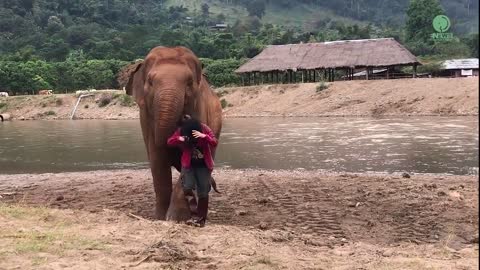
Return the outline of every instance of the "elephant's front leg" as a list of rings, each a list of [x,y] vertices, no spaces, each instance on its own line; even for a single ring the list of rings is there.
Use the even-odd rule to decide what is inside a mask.
[[[161,220],[165,220],[166,216],[169,206],[172,190],[172,177],[171,166],[168,157],[166,149],[158,148],[151,141],[149,151],[149,156],[152,175],[153,179],[154,189],[156,197],[155,212],[155,217]]]
[[[180,222],[182,221],[186,221],[191,218],[191,214],[192,210],[190,208],[187,197],[185,195],[182,184],[182,176],[180,176],[178,181],[174,183],[169,207],[166,218],[167,220]],[[194,196],[193,199],[196,203]],[[196,211],[196,206],[195,209]]]

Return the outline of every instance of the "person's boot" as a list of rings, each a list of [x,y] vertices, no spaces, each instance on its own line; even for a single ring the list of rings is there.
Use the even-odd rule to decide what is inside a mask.
[[[207,219],[208,209],[209,202],[209,198],[208,196],[204,198],[199,198],[198,203],[198,220],[197,218],[194,225],[200,227],[204,227]]]

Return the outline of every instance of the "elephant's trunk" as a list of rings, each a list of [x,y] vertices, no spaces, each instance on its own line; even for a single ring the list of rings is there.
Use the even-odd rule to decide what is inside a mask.
[[[184,94],[182,91],[175,89],[164,89],[156,92],[154,98],[154,106],[155,135],[155,145],[160,146],[165,145],[168,138],[175,131],[177,123],[180,118],[184,108]]]

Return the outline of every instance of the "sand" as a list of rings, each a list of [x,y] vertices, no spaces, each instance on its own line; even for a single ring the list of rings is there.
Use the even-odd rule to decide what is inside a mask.
[[[0,175],[0,269],[125,269],[254,269],[478,269],[478,180],[476,176],[412,175],[409,179],[396,174],[347,174],[306,171],[221,170],[213,173],[222,194],[213,194],[208,223],[205,228],[193,228],[186,225],[152,220],[154,198],[151,176],[149,170],[120,170],[112,171],[27,175]]]

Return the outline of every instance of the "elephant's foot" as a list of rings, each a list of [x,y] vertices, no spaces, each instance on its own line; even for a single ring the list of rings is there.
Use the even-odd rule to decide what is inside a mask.
[[[172,192],[170,203],[166,216],[166,220],[180,222],[188,221],[191,217],[191,211],[186,199],[185,200],[185,195],[182,186],[181,181],[177,181],[174,185]],[[195,198],[192,199],[195,200]]]

